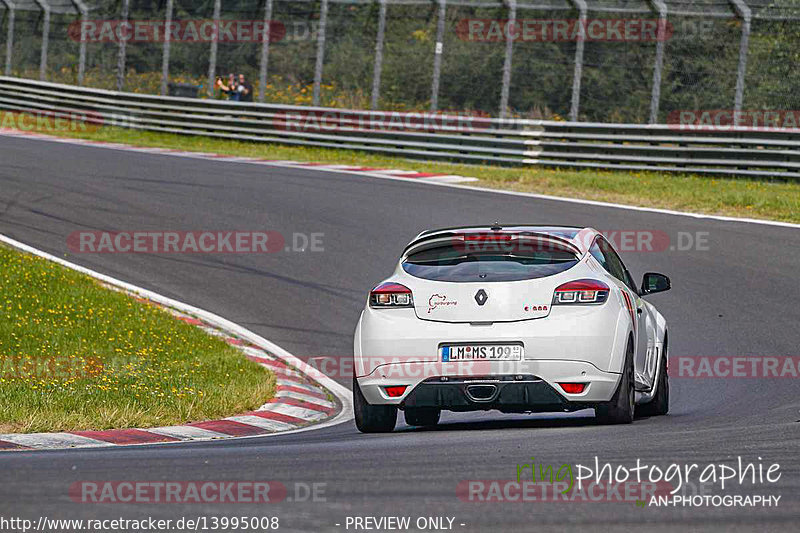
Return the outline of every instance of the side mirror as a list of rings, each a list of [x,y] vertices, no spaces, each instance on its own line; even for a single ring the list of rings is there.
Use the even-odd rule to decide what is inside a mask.
[[[641,285],[640,295],[642,296],[665,291],[670,290],[671,286],[670,279],[665,275],[657,273],[645,273]]]

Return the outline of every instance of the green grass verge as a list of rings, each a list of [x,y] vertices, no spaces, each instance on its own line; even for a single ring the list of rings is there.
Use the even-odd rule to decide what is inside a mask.
[[[175,318],[167,311],[101,285],[94,279],[40,258],[0,245],[0,417],[0,432],[34,432],[162,426],[229,416],[257,408],[274,395],[274,376],[222,340]]]
[[[132,130],[113,127],[103,127],[93,132],[69,131],[60,132],[42,131],[62,136],[193,151],[204,151],[243,156],[368,166],[459,174],[480,179],[469,186],[518,191],[603,201],[637,206],[673,209],[692,212],[793,222],[800,222],[800,183],[775,180],[737,179],[672,173],[549,169],[537,167],[520,167],[516,168],[413,161],[402,158],[346,150],[294,147],[263,143],[246,142]],[[0,120],[0,124],[13,124],[14,120]]]

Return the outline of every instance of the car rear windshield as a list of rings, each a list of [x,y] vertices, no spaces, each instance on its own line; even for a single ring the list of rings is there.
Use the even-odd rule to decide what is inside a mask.
[[[546,242],[526,243],[522,242],[506,243],[481,243],[477,245],[461,242],[449,242],[411,253],[402,263],[403,270],[413,276],[433,281],[470,282],[482,281],[487,282],[519,281],[546,277],[565,271],[577,264],[579,259],[573,252],[566,248]]]

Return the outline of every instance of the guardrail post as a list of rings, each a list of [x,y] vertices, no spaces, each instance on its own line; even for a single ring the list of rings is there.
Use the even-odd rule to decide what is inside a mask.
[[[271,22],[273,7],[273,0],[266,0],[264,12],[264,21],[265,27],[261,50],[259,79],[260,93],[259,91],[258,101],[264,103],[266,95],[269,53],[271,34]]]
[[[503,63],[500,111],[499,115],[501,119],[505,118],[507,114],[511,76],[514,38],[510,34],[510,28],[516,27],[516,15],[517,5],[516,0],[505,0],[509,9],[509,16],[504,35],[506,42],[504,64]]]
[[[116,85],[117,91],[123,91],[126,72],[126,46],[127,42],[125,38],[119,38],[119,46],[117,62],[117,76]],[[129,0],[122,0],[121,24],[128,25],[129,9]]]
[[[387,0],[379,0],[379,15],[377,35],[376,40],[374,62],[372,91],[370,108],[374,110],[378,108],[382,70],[383,52],[385,33],[387,10]]]
[[[651,107],[650,111],[649,124],[656,124],[658,121],[658,116],[660,105],[660,96],[666,37],[668,7],[663,0],[648,0],[651,8],[657,12],[659,17],[657,34],[656,51],[654,63],[653,78],[651,94]]]
[[[160,92],[161,95],[167,95],[169,73],[170,54],[171,42],[171,34],[170,27],[172,23],[173,8],[174,0],[167,0],[165,11],[164,40],[162,55],[162,70]]]
[[[209,66],[206,92],[209,97],[213,97],[214,95],[215,77],[217,65],[217,57],[221,10],[221,0],[215,0],[213,10],[214,36],[210,45],[209,62]]]
[[[569,116],[570,121],[577,121],[578,117],[580,101],[580,95],[582,75],[586,25],[587,21],[587,3],[583,0],[569,0],[579,12],[579,28],[578,39],[576,46],[575,60],[570,111]]]
[[[86,58],[86,44],[87,39],[86,32],[86,24],[88,20],[88,6],[81,0],[72,0],[73,4],[79,12],[81,17],[81,27],[79,47],[79,57],[77,81],[79,86],[83,84],[85,72]]]
[[[46,75],[48,51],[50,20],[50,7],[46,0],[34,0],[43,12],[43,20],[42,41],[40,61],[40,72],[39,77],[40,81],[46,81]]]
[[[752,13],[744,0],[729,0],[735,11],[737,16],[742,20],[742,31],[740,41],[739,55],[737,73],[737,78],[735,90],[734,111],[739,112],[742,107],[748,51],[749,53],[749,39],[751,28]]]
[[[437,29],[434,55],[433,74],[431,94],[431,101],[430,110],[435,112],[438,108],[438,101],[441,70],[441,65],[443,52],[446,9],[446,0],[437,0],[439,8],[438,12]]]
[[[321,80],[322,76],[326,35],[326,31],[328,11],[329,7],[328,0],[321,0],[319,27],[317,37],[317,50],[313,88],[313,105],[316,106],[320,105]]]
[[[10,0],[1,0],[5,6],[8,13],[8,23],[6,47],[5,76],[10,76],[11,74],[12,60],[15,18],[15,4]]]

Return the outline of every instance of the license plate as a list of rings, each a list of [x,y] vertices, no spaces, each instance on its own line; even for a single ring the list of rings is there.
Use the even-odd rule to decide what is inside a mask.
[[[467,344],[463,345],[447,345],[440,348],[442,362],[472,360],[499,360],[503,361],[514,360],[521,360],[523,356],[523,346],[519,345],[503,344]]]

